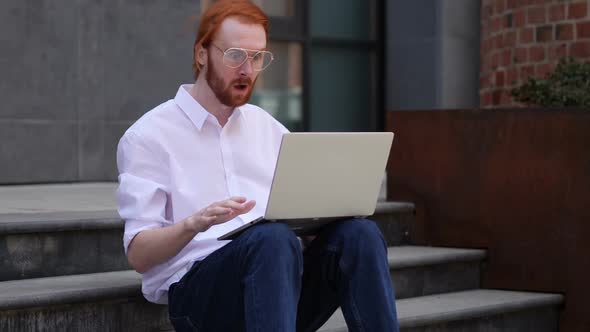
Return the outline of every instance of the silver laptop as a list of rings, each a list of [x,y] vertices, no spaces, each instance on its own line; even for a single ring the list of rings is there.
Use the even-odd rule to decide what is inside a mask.
[[[220,240],[234,239],[245,230],[257,224],[267,222],[281,222],[287,224],[298,235],[307,235],[316,233],[320,227],[336,220],[354,217],[365,217],[374,213],[394,134],[390,132],[382,133],[288,133],[283,136],[265,214],[258,218],[218,238]]]

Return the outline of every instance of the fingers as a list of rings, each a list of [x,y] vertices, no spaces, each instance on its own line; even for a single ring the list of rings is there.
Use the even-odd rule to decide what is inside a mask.
[[[219,206],[210,206],[205,209],[202,214],[204,216],[223,216],[231,213],[232,209],[227,207]]]
[[[201,221],[201,224],[205,226],[205,230],[214,225],[226,222],[236,217],[236,216],[250,212],[257,203],[253,200],[248,201],[245,197],[232,197],[226,200],[214,203],[200,211],[198,214]]]
[[[250,211],[255,205],[255,201],[246,201],[246,199],[242,197],[238,197],[239,199],[230,198],[230,199],[223,201],[219,202],[218,204],[223,207],[232,209],[237,215],[246,213]]]
[[[253,200],[246,202],[244,205],[244,211],[241,213],[247,213],[253,209],[256,204],[256,201],[254,200]]]
[[[252,210],[252,209],[256,204],[257,203],[253,200],[251,200],[241,204],[239,209],[234,209],[233,212],[234,212],[238,215],[247,213]]]

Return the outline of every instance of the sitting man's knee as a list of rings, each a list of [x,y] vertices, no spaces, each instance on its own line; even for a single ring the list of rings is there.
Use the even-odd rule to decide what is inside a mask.
[[[270,222],[268,223],[260,224],[253,227],[243,234],[247,237],[247,241],[253,244],[268,247],[275,250],[279,250],[282,248],[288,248],[294,246],[299,246],[299,242],[293,231],[287,225],[280,223]]]
[[[383,239],[382,233],[379,228],[374,221],[368,219],[360,218],[355,218],[344,221],[341,226],[346,234],[351,237],[356,238],[360,240],[366,240],[370,241],[375,240],[379,240]]]

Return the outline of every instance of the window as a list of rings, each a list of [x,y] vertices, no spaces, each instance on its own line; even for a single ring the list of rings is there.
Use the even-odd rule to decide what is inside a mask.
[[[301,44],[294,42],[271,42],[266,47],[274,53],[275,59],[271,65],[261,73],[257,80],[256,86],[250,102],[263,108],[292,131],[300,131],[304,130],[302,104],[302,53]]]

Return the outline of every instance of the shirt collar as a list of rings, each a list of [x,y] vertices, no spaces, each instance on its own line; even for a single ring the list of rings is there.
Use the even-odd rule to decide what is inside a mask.
[[[196,127],[200,131],[209,116],[217,124],[217,120],[208,111],[190,95],[189,90],[194,85],[190,84],[184,84],[180,86],[178,91],[174,99],[174,101],[182,110]],[[230,121],[234,118],[241,117],[243,113],[240,107],[236,107],[230,117]]]

